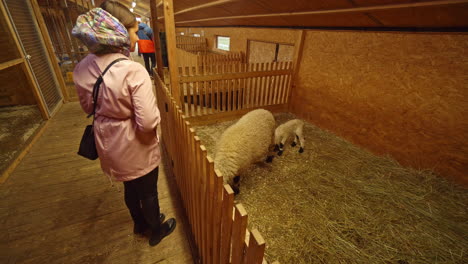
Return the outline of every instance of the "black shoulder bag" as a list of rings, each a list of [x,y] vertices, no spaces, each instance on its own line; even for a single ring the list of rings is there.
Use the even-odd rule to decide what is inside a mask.
[[[96,82],[93,87],[92,98],[93,96],[93,110],[87,117],[93,116],[93,124],[86,126],[85,130],[80,143],[79,149],[77,154],[91,160],[96,160],[98,157],[95,140],[94,132],[93,128],[98,97],[99,91],[100,86],[103,81],[104,74],[108,71],[111,66],[118,62],[127,59],[125,58],[119,58],[110,63],[98,78]]]

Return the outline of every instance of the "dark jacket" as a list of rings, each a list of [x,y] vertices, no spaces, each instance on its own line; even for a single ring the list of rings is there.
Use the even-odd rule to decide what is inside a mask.
[[[144,23],[140,23],[139,25],[139,29],[137,33],[139,38],[139,39],[146,40],[152,40],[153,36],[153,32],[151,28],[146,24]]]

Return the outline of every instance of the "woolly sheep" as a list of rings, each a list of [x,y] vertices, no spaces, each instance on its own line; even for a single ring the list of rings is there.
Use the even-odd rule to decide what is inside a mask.
[[[292,136],[294,137],[294,142],[290,146],[296,146],[298,138],[300,142],[300,146],[299,153],[303,153],[304,149],[305,140],[303,136],[303,130],[304,122],[299,119],[293,119],[277,127],[274,134],[275,151],[278,151],[278,156],[282,156],[284,145],[289,137]]]
[[[214,165],[222,174],[224,178],[224,182],[230,185],[236,194],[239,193],[240,177],[240,173],[250,165],[263,160],[269,152],[269,148],[273,141],[273,136],[275,124],[275,120],[273,116],[269,111],[262,109],[258,109],[250,112],[241,117],[237,122],[225,130],[216,145]],[[273,156],[268,156],[266,161],[271,163]]]

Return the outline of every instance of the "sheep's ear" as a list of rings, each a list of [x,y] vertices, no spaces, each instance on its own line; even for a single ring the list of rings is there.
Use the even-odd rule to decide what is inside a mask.
[[[235,176],[233,179],[234,183],[238,183],[240,180],[240,176]]]

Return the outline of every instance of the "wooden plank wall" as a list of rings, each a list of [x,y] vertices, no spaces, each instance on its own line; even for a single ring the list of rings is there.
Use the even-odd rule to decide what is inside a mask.
[[[185,36],[180,35],[176,36],[176,47],[187,51],[196,52],[206,52],[207,50],[207,42],[206,38],[202,37],[198,37],[186,36]]]
[[[196,53],[187,51],[181,48],[177,48],[177,57],[178,65],[183,66],[196,66],[198,61],[198,54]]]
[[[185,50],[181,48],[177,48],[177,57],[178,65],[183,67],[188,66],[188,67],[197,66],[211,65],[216,64],[236,64],[245,62],[245,56],[243,52],[230,52],[222,54],[211,52],[210,51],[206,52],[192,52]]]
[[[188,32],[200,34],[206,38],[208,49],[215,51],[224,52],[224,51],[216,49],[216,36],[218,35],[230,37],[230,52],[243,52],[247,55],[247,46],[248,40],[264,41],[278,43],[295,45],[295,41],[300,31],[301,30],[287,29],[254,28],[226,27],[196,27],[192,28],[182,27],[178,27],[175,29],[179,32]]]
[[[223,112],[238,111],[242,109],[254,108],[272,105],[279,105],[287,103],[289,93],[292,70],[292,62],[279,62],[277,63],[257,63],[247,64],[243,63],[229,64],[212,64],[196,67],[180,67],[179,70],[180,91],[181,101],[183,105],[182,110],[187,117],[207,115]]]
[[[176,103],[169,90],[156,73],[155,78],[158,104],[161,110],[162,145],[165,149],[173,163],[172,170],[175,177],[198,252],[201,263],[213,264],[220,263],[233,263],[258,264],[262,263],[265,249],[265,242],[256,229],[251,232],[247,231],[247,213],[241,204],[234,205],[234,194],[229,185],[224,185],[221,173],[214,170],[214,163],[212,158],[207,155],[206,149]],[[248,244],[246,244],[246,233],[250,233]]]
[[[432,169],[442,175],[468,185],[468,120],[468,84],[467,80],[468,64],[468,35],[452,33],[400,33],[307,31],[300,67],[290,103],[290,108],[294,114],[369,149],[378,154],[388,154],[404,165],[425,169]]]
[[[197,64],[199,66],[211,65],[218,64],[235,64],[244,63],[246,62],[244,53],[242,52],[229,52],[220,54],[220,53],[211,52],[207,52],[205,53],[199,53]],[[189,66],[191,65],[186,65]]]

